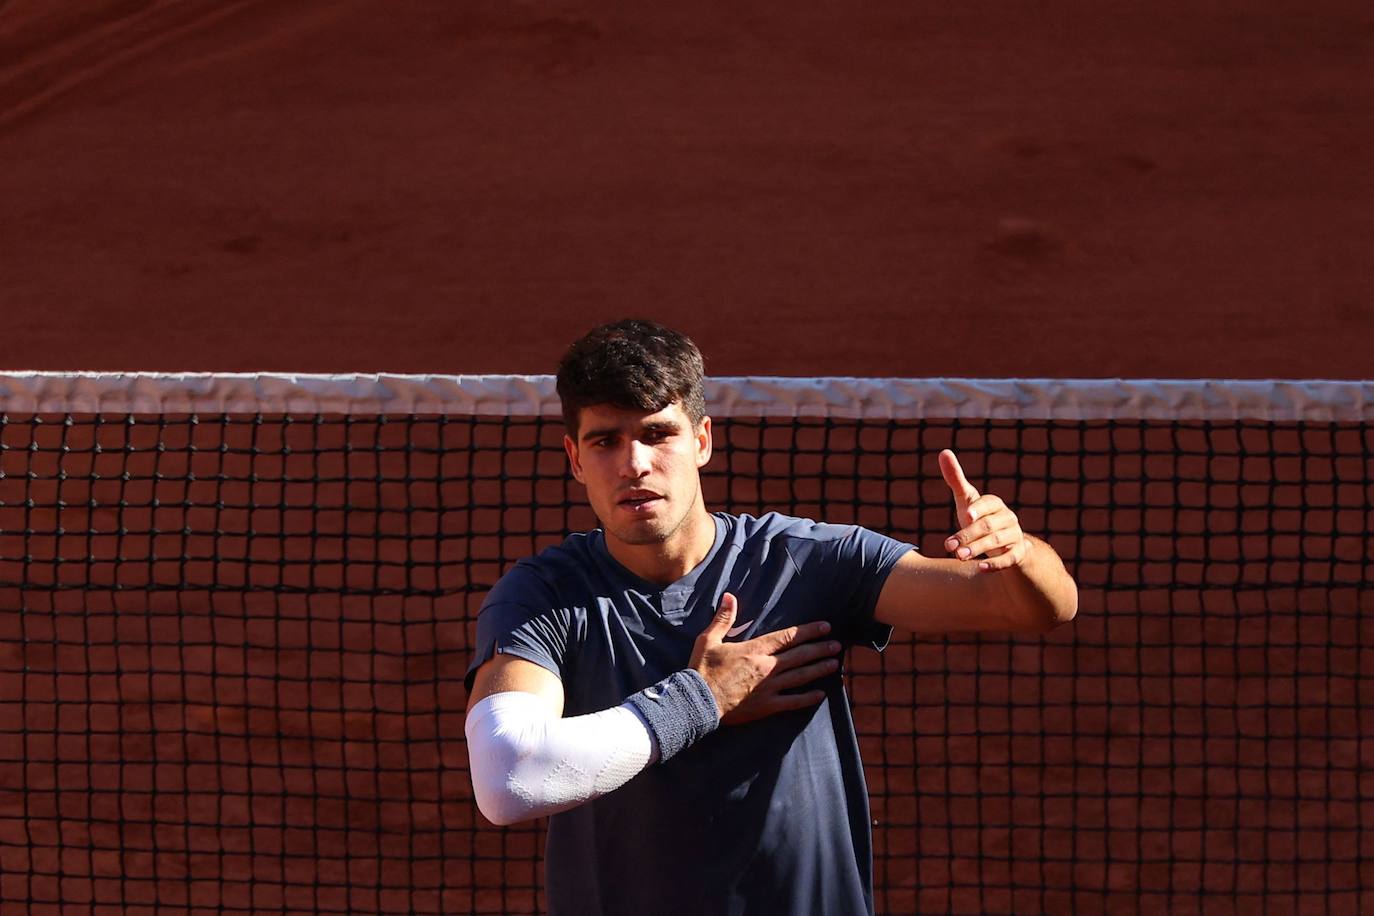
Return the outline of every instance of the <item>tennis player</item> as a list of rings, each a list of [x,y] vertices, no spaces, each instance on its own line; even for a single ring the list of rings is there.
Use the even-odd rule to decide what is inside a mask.
[[[924,635],[957,631],[1045,631],[1075,616],[1076,587],[1053,549],[1022,531],[1014,512],[997,496],[976,491],[949,450],[937,457],[961,526],[945,543],[950,558],[926,558],[907,544],[861,527],[827,524],[770,513],[758,518],[709,512],[698,476],[712,455],[712,433],[702,394],[703,361],[695,345],[683,335],[647,321],[624,321],[596,328],[572,345],[559,366],[557,385],[566,423],[565,449],[602,526],[518,563],[493,587],[479,615],[476,652],[467,675],[470,699],[466,729],[475,797],[483,814],[500,825],[549,816],[545,864],[548,907],[552,914],[778,914],[851,916],[873,911],[870,820],[857,739],[839,673],[844,646],[884,647],[893,627]]]

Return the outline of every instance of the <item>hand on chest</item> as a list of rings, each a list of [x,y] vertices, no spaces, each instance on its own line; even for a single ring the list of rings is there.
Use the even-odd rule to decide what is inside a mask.
[[[578,706],[599,709],[686,666],[697,637],[708,624],[726,591],[738,599],[736,621],[727,640],[745,640],[801,623],[825,619],[835,626],[849,613],[848,602],[825,556],[808,551],[815,545],[805,542],[788,546],[774,542],[768,550],[739,551],[681,581],[662,588],[623,587],[591,599],[577,647],[578,688],[568,689],[570,697],[584,687],[589,693]]]
[[[621,610],[629,610],[624,622],[628,630],[650,640],[663,640],[688,653],[695,638],[707,625],[727,592],[735,596],[739,605],[736,620],[726,639],[741,640],[804,622],[833,618],[837,611],[822,562],[805,563],[806,555],[776,544],[770,550],[736,554],[732,562],[723,563],[690,582],[672,584],[661,591],[643,593],[627,592]]]

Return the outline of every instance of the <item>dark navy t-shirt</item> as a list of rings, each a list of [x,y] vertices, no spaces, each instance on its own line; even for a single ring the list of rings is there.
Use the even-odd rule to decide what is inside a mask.
[[[840,675],[819,681],[827,696],[820,706],[719,729],[665,763],[650,767],[606,796],[550,818],[546,848],[546,885],[550,913],[836,915],[872,912],[872,860],[867,795],[854,729]],[[724,591],[738,597],[735,639],[746,639],[791,625],[827,619],[834,637],[848,644],[884,645],[891,630],[873,620],[873,608],[889,571],[911,546],[860,527],[828,525],[771,513],[760,518],[715,514],[716,539],[708,556],[687,576],[665,587],[636,577],[611,556],[600,530],[569,537],[564,543],[518,563],[490,592],[479,615],[476,652],[467,677],[496,653],[514,655],[550,670],[562,680],[567,717],[619,706],[631,694],[687,666],[695,638],[709,622]]]

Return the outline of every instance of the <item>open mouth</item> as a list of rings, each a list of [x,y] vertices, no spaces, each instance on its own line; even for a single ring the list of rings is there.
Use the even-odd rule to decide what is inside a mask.
[[[642,511],[655,505],[661,501],[662,497],[657,494],[645,492],[627,495],[619,500],[619,505],[631,511]]]

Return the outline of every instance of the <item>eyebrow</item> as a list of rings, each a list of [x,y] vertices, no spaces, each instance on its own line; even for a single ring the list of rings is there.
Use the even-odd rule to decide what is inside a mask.
[[[620,432],[619,427],[607,427],[589,428],[582,430],[578,439],[585,440],[599,438]]]
[[[639,428],[640,433],[647,432],[674,433],[680,429],[680,424],[671,420],[660,420],[643,423]],[[619,426],[609,426],[585,429],[578,438],[584,441],[623,433],[624,429]]]
[[[677,422],[670,420],[661,420],[657,421],[647,422],[642,425],[642,430],[648,432],[675,432],[681,427]]]

